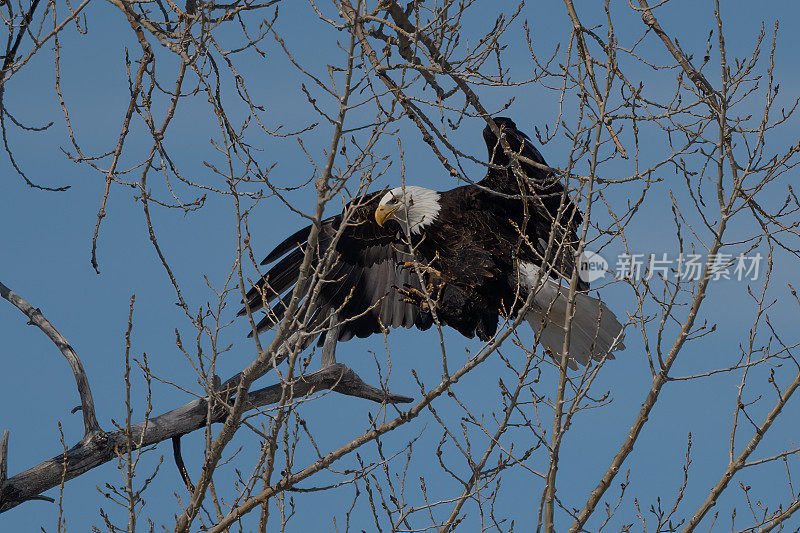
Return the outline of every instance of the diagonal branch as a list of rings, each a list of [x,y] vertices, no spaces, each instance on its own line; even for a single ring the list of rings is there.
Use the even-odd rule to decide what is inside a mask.
[[[793,503],[771,520],[762,526],[758,531],[758,533],[767,533],[783,523],[783,522],[800,509],[800,498],[796,498]]]
[[[708,105],[717,113],[721,113],[721,106],[717,99],[718,94],[704,76],[695,69],[691,62],[677,47],[660,25],[651,10],[646,0],[638,0],[642,10],[642,19],[644,23],[656,33],[673,57],[682,68],[689,78],[702,93]]]
[[[439,150],[426,126],[423,122],[427,117],[422,113],[408,96],[404,93],[399,85],[388,75],[386,67],[381,64],[375,51],[367,39],[362,25],[356,23],[358,19],[358,13],[349,1],[345,0],[340,4],[343,14],[354,27],[355,34],[363,51],[369,60],[378,76],[384,83],[397,101],[404,109],[409,118],[411,118],[422,134],[423,139],[430,147],[441,163],[453,177],[459,177],[460,173],[450,163]]]
[[[786,389],[779,397],[773,408],[767,415],[751,439],[736,459],[730,463],[719,481],[712,489],[704,502],[684,527],[683,532],[688,533],[693,531],[711,508],[715,505],[717,500],[737,472],[746,466],[747,459],[756,448],[789,399],[800,385],[800,370]],[[787,514],[783,513],[782,521],[789,517],[791,513]],[[797,510],[798,506],[794,505],[794,510]]]
[[[37,326],[56,346],[66,358],[72,369],[81,400],[80,408],[83,415],[85,430],[84,440],[89,440],[103,433],[97,420],[94,403],[87,375],[80,359],[65,337],[60,334],[50,322],[46,319],[38,308],[34,308],[26,301],[0,282],[0,296],[7,300],[27,316],[31,324]]]

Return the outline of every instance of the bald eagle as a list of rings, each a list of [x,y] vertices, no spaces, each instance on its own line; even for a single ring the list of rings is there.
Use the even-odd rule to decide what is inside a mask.
[[[543,156],[509,118],[499,117],[494,119],[511,151],[522,156],[516,166],[489,125],[483,131],[490,163],[487,175],[478,182],[442,192],[412,185],[366,194],[351,201],[342,213],[323,220],[313,266],[318,265],[344,225],[335,244],[335,257],[322,281],[309,327],[320,328],[320,345],[327,333],[325,322],[332,311],[337,313],[339,340],[368,336],[398,327],[428,329],[434,322],[434,314],[442,325],[450,326],[466,337],[487,341],[496,333],[500,317],[514,318],[531,292],[535,293],[525,316],[541,343],[556,358],[563,351],[569,282],[573,272],[581,214],[555,175],[529,162],[546,165]],[[622,349],[622,325],[604,303],[588,295],[589,283],[579,278],[572,322],[568,363],[571,368],[604,357],[613,357],[612,351]],[[270,311],[256,324],[259,332],[274,326],[281,320],[298,277],[311,230],[310,225],[287,238],[264,259],[262,265],[278,261],[247,294],[247,305],[252,312],[275,301]]]

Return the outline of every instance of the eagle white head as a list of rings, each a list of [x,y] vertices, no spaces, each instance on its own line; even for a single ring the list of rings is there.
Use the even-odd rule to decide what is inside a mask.
[[[438,215],[441,207],[439,201],[441,193],[419,186],[406,186],[392,189],[382,197],[375,212],[375,220],[382,227],[387,219],[395,219],[401,226],[404,231],[411,234],[419,234],[423,228],[433,222]]]

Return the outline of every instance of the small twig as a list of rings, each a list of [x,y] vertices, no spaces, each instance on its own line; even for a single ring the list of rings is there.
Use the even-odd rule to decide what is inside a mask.
[[[106,205],[110,192],[111,182],[113,181],[126,138],[130,129],[131,120],[137,104],[137,100],[141,92],[143,79],[147,67],[155,57],[134,14],[129,9],[126,14],[133,29],[139,40],[143,53],[136,75],[136,79],[131,89],[131,98],[123,122],[119,138],[114,150],[111,164],[106,174],[106,180],[104,192],[97,215],[92,243],[91,262],[93,268],[99,275],[99,267],[96,253],[100,227],[102,220],[106,215]]]

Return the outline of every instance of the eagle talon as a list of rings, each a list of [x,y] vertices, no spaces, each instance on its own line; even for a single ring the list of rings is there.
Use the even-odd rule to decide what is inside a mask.
[[[414,305],[425,311],[426,311],[430,308],[427,296],[420,289],[406,285],[402,289],[398,289],[398,292],[402,297],[401,301]]]

